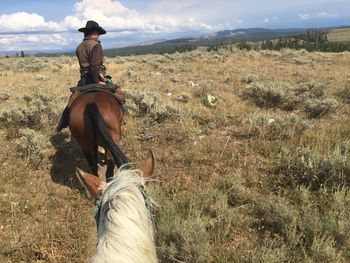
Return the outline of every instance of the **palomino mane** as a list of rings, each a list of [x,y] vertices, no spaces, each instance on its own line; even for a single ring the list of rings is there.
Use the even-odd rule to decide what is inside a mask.
[[[98,238],[97,251],[91,262],[157,262],[153,233],[153,224],[151,214],[145,203],[149,201],[142,188],[141,184],[142,172],[138,170],[120,170],[113,180],[113,181],[107,184],[104,192],[101,198],[101,206],[97,221]]]

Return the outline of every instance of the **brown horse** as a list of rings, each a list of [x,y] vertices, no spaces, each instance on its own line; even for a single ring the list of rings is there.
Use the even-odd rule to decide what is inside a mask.
[[[105,92],[98,91],[79,95],[73,102],[70,108],[69,117],[69,128],[73,137],[77,140],[90,166],[91,172],[98,177],[97,169],[98,171],[97,165],[98,161],[97,156],[97,152],[98,146],[102,146],[105,150],[106,154],[106,162],[107,166],[106,175],[107,180],[112,179],[115,165],[119,168],[121,166],[129,162],[118,146],[121,144],[121,129],[123,114],[118,103],[112,94]]]

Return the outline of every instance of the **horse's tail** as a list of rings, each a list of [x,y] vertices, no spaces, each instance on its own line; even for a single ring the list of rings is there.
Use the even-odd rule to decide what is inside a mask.
[[[115,161],[118,168],[122,166],[123,165],[128,163],[128,159],[127,158],[118,146],[113,140],[108,131],[107,130],[107,125],[105,121],[102,117],[100,113],[96,104],[97,103],[90,103],[86,105],[87,114],[88,113],[92,121],[93,127],[94,125],[94,130],[96,129],[106,147],[109,149],[113,156]]]

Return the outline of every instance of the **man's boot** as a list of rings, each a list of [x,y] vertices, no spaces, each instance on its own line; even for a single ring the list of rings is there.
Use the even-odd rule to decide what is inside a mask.
[[[56,129],[57,131],[58,132],[59,132],[64,128],[68,127],[69,123],[69,111],[70,107],[75,99],[81,94],[81,92],[74,89],[74,90],[69,99],[68,103],[63,112],[60,118],[59,123]]]

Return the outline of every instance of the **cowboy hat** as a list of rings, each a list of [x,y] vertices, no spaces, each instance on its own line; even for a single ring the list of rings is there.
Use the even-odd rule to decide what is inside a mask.
[[[87,20],[86,26],[82,28],[78,29],[78,31],[86,33],[87,32],[93,32],[95,30],[101,35],[106,34],[106,32],[102,27],[101,28],[97,22],[90,20],[88,22]]]

